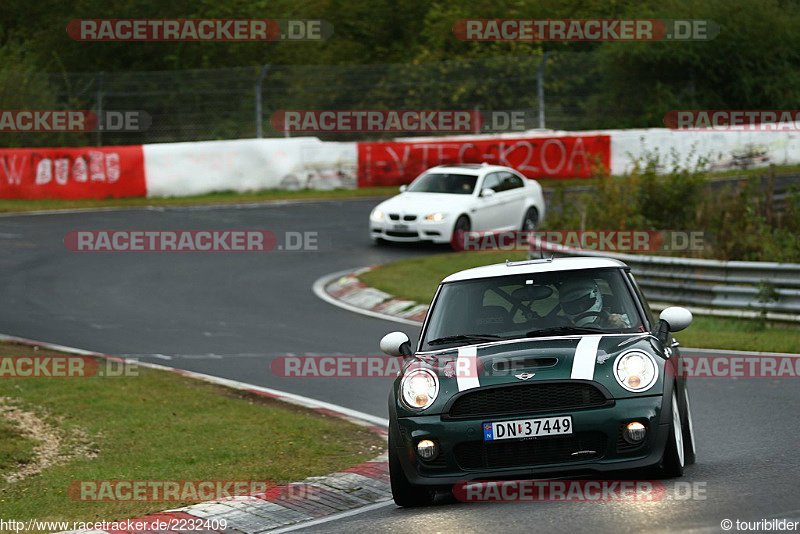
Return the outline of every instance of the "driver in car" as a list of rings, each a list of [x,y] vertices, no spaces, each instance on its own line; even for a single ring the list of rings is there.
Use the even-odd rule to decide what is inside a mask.
[[[559,302],[564,313],[574,326],[608,328],[627,328],[631,327],[630,321],[626,314],[610,313],[603,308],[603,301],[602,294],[596,282],[588,277],[564,281],[559,290]]]

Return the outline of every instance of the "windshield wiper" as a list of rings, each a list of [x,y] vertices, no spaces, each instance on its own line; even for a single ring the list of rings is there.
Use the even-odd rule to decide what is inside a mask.
[[[526,333],[526,337],[540,337],[552,335],[571,334],[593,334],[606,332],[605,330],[594,328],[571,326],[559,326],[557,327],[553,327],[530,331]]]
[[[457,335],[441,337],[427,342],[428,345],[435,345],[463,341],[492,341],[505,338],[500,336],[489,334],[466,334],[464,335]]]

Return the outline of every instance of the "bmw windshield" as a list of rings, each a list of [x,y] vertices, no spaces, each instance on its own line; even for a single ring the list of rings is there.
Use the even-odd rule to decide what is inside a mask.
[[[480,342],[551,335],[641,332],[645,331],[645,324],[622,272],[616,268],[531,274],[467,280],[443,284],[433,305],[422,343],[422,350],[434,350]]]
[[[469,195],[474,191],[477,179],[477,176],[472,175],[441,173],[429,173],[421,176],[410,185],[408,189],[409,192],[439,193],[452,194],[462,194]]]

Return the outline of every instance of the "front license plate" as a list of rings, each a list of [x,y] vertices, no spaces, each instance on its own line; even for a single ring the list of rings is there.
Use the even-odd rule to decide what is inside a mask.
[[[395,230],[408,230],[409,228],[409,226],[404,224],[395,224],[394,227]]]
[[[541,418],[487,423],[483,423],[483,433],[485,441],[490,441],[506,439],[514,439],[558,435],[565,435],[573,433],[571,416],[560,416],[556,417]]]

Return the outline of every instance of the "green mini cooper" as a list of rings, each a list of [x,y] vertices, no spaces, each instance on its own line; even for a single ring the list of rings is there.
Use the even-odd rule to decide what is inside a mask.
[[[657,323],[627,266],[617,260],[602,258],[563,258],[506,263],[470,269],[448,276],[440,284],[423,325],[417,350],[413,354],[408,337],[399,331],[386,335],[379,345],[386,354],[404,357],[404,372],[394,383],[389,399],[389,465],[394,502],[404,507],[431,504],[437,489],[447,489],[460,482],[499,479],[524,479],[564,476],[581,476],[624,469],[653,468],[662,477],[682,476],[684,466],[694,462],[695,452],[689,397],[685,378],[675,371],[679,345],[670,334],[688,327],[693,317],[687,309],[674,307],[663,310]]]

